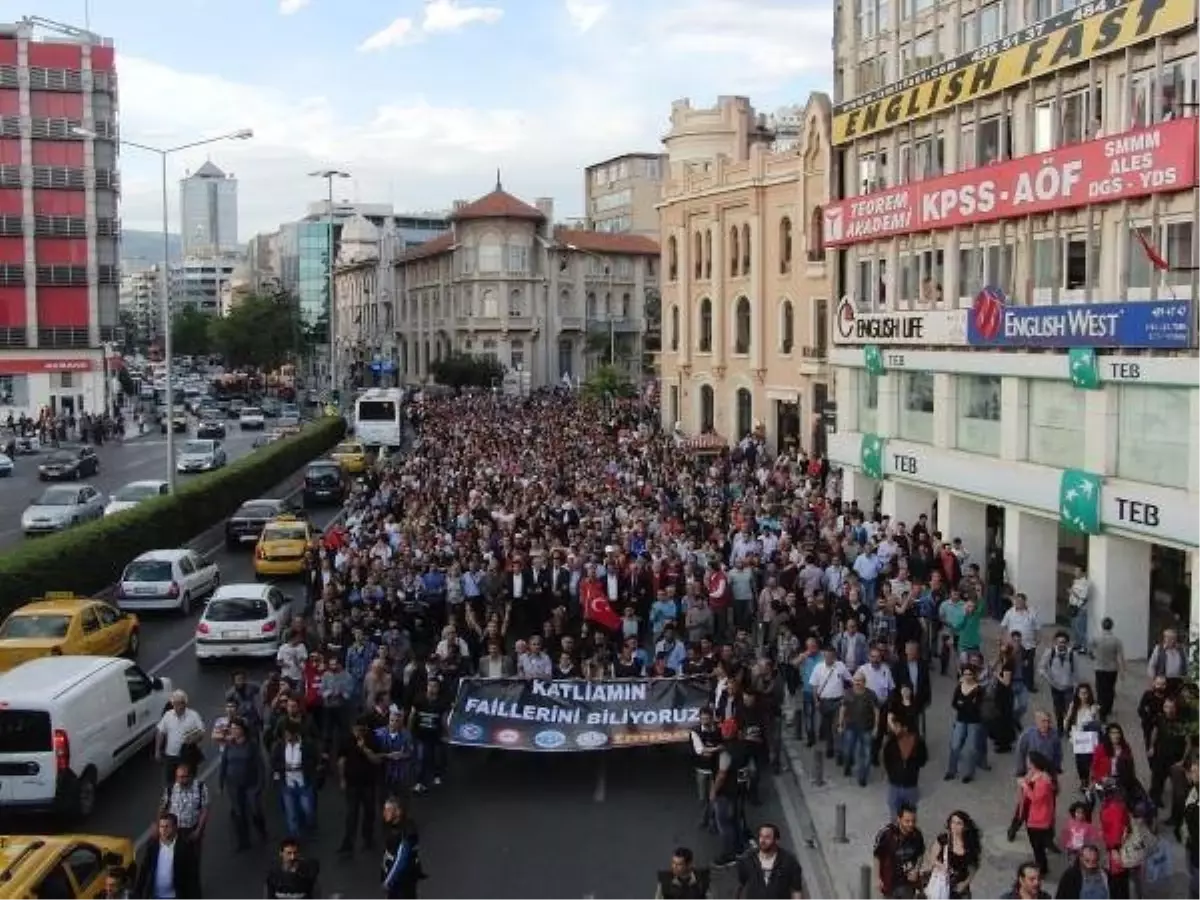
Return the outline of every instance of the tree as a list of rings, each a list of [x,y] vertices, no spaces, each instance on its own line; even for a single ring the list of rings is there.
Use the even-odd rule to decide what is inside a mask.
[[[172,320],[173,353],[177,355],[188,355],[193,356],[210,354],[212,347],[209,330],[210,317],[195,307],[186,306],[176,312]]]
[[[492,357],[477,356],[461,353],[453,353],[448,356],[431,364],[430,371],[436,382],[459,391],[466,387],[489,388],[502,382],[505,372],[504,367]]]
[[[615,341],[611,337],[607,329],[594,329],[587,332],[585,343],[585,352],[598,357],[602,366],[612,366],[614,362],[612,352]]]
[[[585,396],[595,399],[633,397],[636,393],[636,388],[624,371],[613,366],[600,366],[583,383],[582,389]]]
[[[223,318],[212,320],[210,330],[215,351],[221,354],[228,368],[254,368],[265,371],[275,369],[289,360],[296,349],[296,314],[295,305],[288,296],[265,297],[258,295],[246,297]]]

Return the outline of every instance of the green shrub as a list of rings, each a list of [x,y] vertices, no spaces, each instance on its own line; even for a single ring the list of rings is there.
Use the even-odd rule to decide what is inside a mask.
[[[301,432],[253,452],[222,469],[185,481],[173,495],[149,500],[129,510],[54,535],[30,541],[0,555],[0,620],[18,606],[49,591],[67,591],[91,596],[117,580],[128,562],[147,550],[185,546],[191,539],[221,522],[247,500],[262,495],[316,457],[334,447],[345,434],[345,419],[332,417],[317,421]]]

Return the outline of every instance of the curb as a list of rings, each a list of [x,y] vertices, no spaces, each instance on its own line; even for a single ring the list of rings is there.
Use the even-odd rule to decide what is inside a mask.
[[[813,897],[839,897],[837,890],[838,885],[822,845],[822,839],[815,825],[805,791],[807,776],[800,743],[786,734],[789,725],[784,723],[785,735],[782,742],[783,750],[787,758],[787,770],[780,778],[790,778],[793,788],[783,800],[792,800],[800,833],[794,834],[804,869],[807,895]]]

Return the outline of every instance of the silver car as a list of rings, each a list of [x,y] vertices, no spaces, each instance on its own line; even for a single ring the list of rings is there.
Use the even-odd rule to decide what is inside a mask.
[[[179,474],[206,472],[223,467],[226,463],[226,452],[219,441],[208,439],[199,439],[187,441],[177,456],[176,469]]]
[[[42,495],[31,503],[22,514],[22,530],[26,536],[54,533],[84,522],[103,517],[105,505],[105,497],[91,485],[55,485],[46,488]]]

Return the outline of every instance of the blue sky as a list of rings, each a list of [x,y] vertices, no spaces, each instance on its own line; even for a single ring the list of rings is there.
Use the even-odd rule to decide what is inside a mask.
[[[0,0],[0,20],[11,21],[29,13],[80,26],[89,14],[92,30],[114,39],[118,50],[121,131],[128,140],[165,147],[243,128],[255,129],[254,140],[216,145],[171,157],[173,179],[208,158],[239,177],[241,239],[299,216],[325,189],[305,173],[330,165],[353,173],[338,191],[338,199],[390,203],[403,210],[441,209],[491,190],[499,166],[507,190],[526,198],[554,196],[559,218],[582,214],[582,167],[625,151],[654,151],[667,125],[671,100],[687,96],[696,105],[711,105],[718,94],[748,94],[761,111],[804,100],[810,91],[830,89],[832,0],[89,0]],[[157,159],[128,148],[122,154],[124,224],[132,228],[156,228],[160,216]]]

